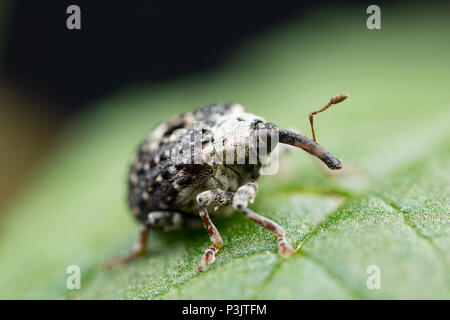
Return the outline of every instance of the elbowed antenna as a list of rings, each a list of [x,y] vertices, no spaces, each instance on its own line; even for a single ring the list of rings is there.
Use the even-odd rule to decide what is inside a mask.
[[[317,114],[326,110],[334,104],[337,104],[345,100],[349,96],[346,94],[338,94],[330,99],[329,103],[319,110],[314,112],[312,112],[309,114],[309,118],[311,126],[312,131],[313,141],[316,142],[315,131],[314,132],[313,120],[313,116]]]
[[[334,156],[329,152],[317,143],[304,136],[290,131],[279,129],[279,142],[284,144],[288,144],[302,149],[322,160],[330,169],[336,170],[342,168],[341,162]]]

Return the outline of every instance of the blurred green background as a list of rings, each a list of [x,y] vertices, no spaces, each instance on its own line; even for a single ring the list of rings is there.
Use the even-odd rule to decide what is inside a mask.
[[[450,298],[449,266],[450,262],[450,144],[450,77],[449,4],[406,5],[401,3],[381,6],[382,30],[367,30],[365,6],[326,6],[304,13],[303,17],[275,27],[246,41],[229,60],[214,70],[148,85],[144,83],[104,97],[65,124],[64,128],[51,135],[52,147],[37,148],[42,156],[14,194],[9,194],[0,216],[0,297],[21,299],[112,298],[152,299],[187,298],[265,298],[269,299],[334,298],[357,299]],[[282,161],[279,175],[261,178],[260,193],[254,205],[255,210],[279,222],[287,229],[289,241],[295,245],[304,242],[301,252],[291,259],[283,260],[277,256],[275,239],[267,232],[236,214],[216,222],[226,246],[218,255],[216,264],[205,274],[196,273],[196,265],[209,241],[204,230],[150,235],[147,257],[122,269],[107,272],[102,269],[103,262],[127,250],[136,238],[138,228],[126,205],[126,174],[131,155],[142,138],[156,124],[172,115],[199,107],[212,102],[239,101],[249,110],[284,128],[296,127],[309,136],[308,113],[324,105],[330,97],[341,92],[349,94],[351,98],[315,118],[318,142],[343,161],[343,174],[326,175],[312,158],[300,150],[294,150]],[[10,114],[3,116],[1,135],[5,143],[16,137],[13,146],[2,148],[2,188],[6,190],[15,178],[7,175],[17,162],[26,167],[32,151],[22,156],[16,150],[45,144],[47,136],[30,145],[19,134],[27,122],[23,120],[12,127]],[[82,289],[70,291],[66,287],[66,267],[79,264],[82,271]],[[378,264],[382,273],[381,290],[368,290],[366,268]],[[2,90],[1,100],[10,93]],[[18,99],[8,98],[14,105]]]

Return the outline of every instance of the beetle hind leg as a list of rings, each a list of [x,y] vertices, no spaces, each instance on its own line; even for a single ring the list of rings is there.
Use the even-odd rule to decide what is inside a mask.
[[[180,212],[164,211],[151,211],[147,216],[144,222],[144,225],[141,230],[139,238],[130,252],[120,257],[111,260],[106,263],[107,268],[118,265],[124,265],[131,261],[144,255],[146,251],[148,234],[150,228],[155,229],[161,229],[165,231],[175,230],[184,227],[190,228],[191,227],[196,227],[197,218],[191,217],[184,217]]]
[[[147,242],[149,227],[147,226],[143,226],[140,235],[139,240],[135,244],[132,250],[128,253],[120,257],[112,259],[106,262],[105,266],[108,268],[115,266],[122,266],[135,259],[144,255],[146,250]]]
[[[252,203],[257,193],[258,187],[256,182],[249,182],[239,188],[234,196],[233,201],[233,208],[242,212],[246,217],[262,226],[273,233],[278,236],[278,251],[281,256],[286,257],[293,255],[296,252],[289,245],[286,240],[285,234],[285,230],[279,225],[273,221],[254,212],[248,208],[248,202]]]

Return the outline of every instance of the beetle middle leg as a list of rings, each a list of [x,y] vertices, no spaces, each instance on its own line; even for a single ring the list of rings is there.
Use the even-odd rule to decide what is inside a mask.
[[[256,196],[258,190],[258,186],[256,182],[249,182],[239,188],[233,198],[233,208],[242,212],[245,216],[273,233],[278,236],[278,251],[281,256],[289,256],[294,254],[295,252],[288,244],[286,240],[285,234],[285,230],[279,225],[273,221],[254,212],[248,208],[248,202],[253,203],[254,199]]]
[[[206,264],[210,264],[214,262],[215,256],[218,251],[223,245],[223,241],[219,232],[213,223],[209,215],[207,210],[207,206],[213,204],[216,209],[230,204],[233,197],[232,193],[219,189],[213,189],[215,190],[210,190],[200,193],[197,197],[197,201],[200,207],[199,209],[199,213],[205,227],[213,244],[210,248],[206,250],[197,269],[201,272],[203,272]]]

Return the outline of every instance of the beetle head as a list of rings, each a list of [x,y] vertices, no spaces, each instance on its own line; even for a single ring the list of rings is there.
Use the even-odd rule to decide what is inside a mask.
[[[240,112],[234,114],[228,115],[218,120],[213,130],[214,134],[214,147],[217,155],[227,164],[257,164],[264,163],[276,144],[271,142],[277,140],[270,137],[270,130],[265,130],[266,126],[266,121],[262,118],[250,113]],[[267,132],[264,134],[264,130]]]
[[[237,111],[227,115],[218,120],[213,130],[214,140],[214,148],[218,157],[227,164],[256,164],[267,163],[270,155],[278,143],[288,144],[302,149],[322,160],[330,169],[336,170],[342,168],[341,162],[324,148],[314,141],[306,137],[291,131],[280,129],[275,125],[267,122],[262,118],[255,115],[237,110]]]

